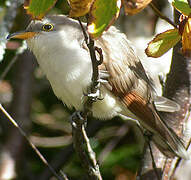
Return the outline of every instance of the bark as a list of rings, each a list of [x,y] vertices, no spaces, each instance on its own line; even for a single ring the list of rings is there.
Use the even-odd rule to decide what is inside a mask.
[[[22,55],[19,56],[19,59],[16,65],[18,67],[16,67],[14,83],[13,87],[14,95],[11,107],[11,113],[10,113],[26,133],[29,133],[31,125],[31,122],[29,117],[30,113],[31,104],[32,96],[33,72],[34,68],[34,64],[33,57],[29,51],[25,51]],[[11,127],[7,133],[8,135],[4,149],[2,155],[1,165],[0,168],[0,179],[4,179],[5,175],[4,173],[7,172],[11,175],[11,174],[14,176],[7,179],[12,179],[16,174],[16,168],[21,169],[23,168],[19,168],[21,164],[20,163],[22,159],[24,151],[25,142],[23,137],[20,133],[15,127]],[[10,160],[11,161],[7,161],[7,157]],[[7,164],[7,163],[11,162],[11,164]]]
[[[191,74],[191,60],[184,57],[181,53],[181,43],[179,43],[174,47],[173,52],[172,61],[170,73],[167,75],[166,85],[164,89],[164,96],[177,102],[181,107],[180,111],[173,113],[162,113],[163,118],[170,126],[184,141],[185,146],[188,146],[190,137],[186,133],[185,128],[189,122],[190,116],[190,104],[191,100],[190,96]],[[176,169],[179,165],[179,159],[177,158],[172,159],[168,159],[158,151],[156,147],[152,146],[154,156],[156,165],[160,172],[161,179],[166,180],[171,179],[175,173]],[[157,179],[152,166],[152,162],[149,153],[148,148],[144,156],[144,161],[142,169],[142,180],[151,179]],[[179,15],[175,11],[175,17],[176,17],[175,21],[177,22]]]

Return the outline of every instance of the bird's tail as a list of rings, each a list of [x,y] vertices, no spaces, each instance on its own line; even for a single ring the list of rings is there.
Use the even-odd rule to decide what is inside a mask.
[[[168,157],[173,157],[177,156],[185,159],[189,159],[189,156],[181,140],[175,133],[163,120],[160,116],[154,104],[155,103],[145,103],[144,99],[138,95],[137,94],[136,92],[132,92],[123,98],[123,101],[131,112],[136,115],[136,118],[143,127],[150,132],[151,132],[152,137],[151,135],[152,140],[161,152]]]
[[[156,111],[154,111],[155,120],[157,127],[157,129],[153,131],[152,132],[152,139],[155,144],[162,153],[168,157],[172,157],[171,158],[176,156],[180,157],[184,159],[189,159],[189,157],[188,153],[185,148],[182,141],[175,133],[171,128],[167,126],[167,125],[162,119]]]

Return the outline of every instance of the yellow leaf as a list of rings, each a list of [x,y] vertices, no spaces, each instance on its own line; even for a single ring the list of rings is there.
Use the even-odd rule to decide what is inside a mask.
[[[178,29],[170,29],[172,30],[168,30],[162,33],[157,35],[151,42],[149,42],[148,46],[145,51],[147,55],[147,56],[152,57],[159,57],[163,55],[165,53],[171,48],[180,40],[181,40],[181,36]]]
[[[182,35],[182,50],[184,55],[187,56],[191,56],[191,18],[190,16],[187,20],[187,22],[185,24]]]
[[[139,12],[145,8],[152,0],[122,0],[122,1],[126,15],[133,15]]]
[[[92,4],[94,0],[68,0],[69,3],[71,8],[69,15],[71,17],[76,17],[83,16],[89,12]]]

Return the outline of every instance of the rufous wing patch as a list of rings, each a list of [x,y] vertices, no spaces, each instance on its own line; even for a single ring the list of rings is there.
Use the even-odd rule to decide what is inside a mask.
[[[122,97],[121,98],[122,101],[130,111],[134,114],[146,124],[155,129],[156,128],[155,125],[156,125],[155,122],[153,122],[155,119],[154,113],[152,108],[150,107],[151,105],[151,103],[144,99],[142,98],[144,97],[139,96],[135,91],[131,91]],[[153,126],[155,127],[152,127]]]

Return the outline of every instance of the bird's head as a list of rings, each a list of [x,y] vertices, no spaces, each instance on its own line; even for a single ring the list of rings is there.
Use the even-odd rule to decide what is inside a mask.
[[[70,19],[63,15],[51,15],[53,16],[48,16],[41,20],[32,20],[31,22],[26,29],[26,30],[18,32],[13,33],[9,35],[8,35],[7,39],[20,39],[27,40],[35,37],[42,36],[47,36],[52,34],[55,35],[55,33],[59,33],[59,32],[64,30],[66,33],[69,28],[71,33],[71,27],[74,27],[74,29],[79,28],[79,25],[74,20]]]
[[[63,15],[50,15],[52,16],[48,16],[41,20],[32,20],[31,22],[26,29],[26,30],[18,32],[11,34],[6,38],[9,39],[22,39],[27,41],[28,46],[33,52],[36,56],[37,58],[46,54],[48,55],[56,53],[58,50],[63,51],[66,49],[70,49],[78,44],[78,43],[75,42],[79,42],[83,41],[83,35],[78,22],[77,21],[67,17]]]

